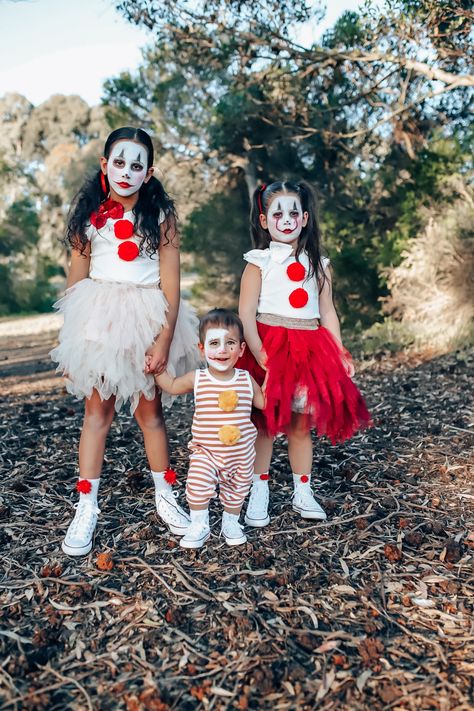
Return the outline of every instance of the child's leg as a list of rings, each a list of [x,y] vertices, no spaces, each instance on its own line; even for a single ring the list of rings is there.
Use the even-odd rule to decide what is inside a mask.
[[[115,397],[103,401],[95,388],[90,398],[85,400],[85,412],[79,447],[79,461],[80,477],[88,479],[99,479],[101,472],[105,448],[106,438],[114,417]]]
[[[145,449],[155,487],[155,500],[158,515],[169,527],[172,532],[177,535],[184,535],[190,523],[189,517],[176,501],[177,492],[173,492],[172,487],[165,477],[169,464],[168,439],[161,404],[161,396],[158,392],[151,402],[141,397],[134,414],[138,424],[143,434]]]
[[[180,542],[181,546],[187,548],[200,548],[206,542],[210,535],[209,518],[209,513],[208,509],[210,500],[215,496],[216,486],[218,478],[218,472],[215,464],[203,455],[198,455],[191,455],[186,486],[186,495],[190,509],[191,523],[185,535]]]
[[[220,499],[224,508],[221,531],[225,538],[227,544],[232,546],[242,544],[246,542],[247,538],[239,522],[240,512],[244,501],[249,492],[252,481],[253,471],[252,461],[249,466],[243,465],[239,467],[233,472],[222,471],[220,478]]]
[[[297,413],[293,413],[291,429],[288,435],[288,452],[293,474],[294,493],[293,498],[293,509],[299,513],[304,518],[325,520],[326,514],[313,495],[311,489],[311,476],[313,448],[307,415]]]
[[[267,436],[259,432],[255,446],[256,454],[252,487],[246,511],[245,522],[249,525],[255,527],[264,527],[270,522],[270,518],[268,514],[269,496],[269,484],[268,486],[270,464],[273,450],[273,438]]]
[[[103,402],[95,389],[91,397],[85,401],[85,413],[79,448],[79,462],[80,476],[77,487],[80,494],[75,516],[69,527],[62,545],[63,552],[72,556],[86,555],[91,550],[94,531],[97,523],[97,516],[100,511],[97,504],[97,497],[106,439],[114,414],[115,397]]]

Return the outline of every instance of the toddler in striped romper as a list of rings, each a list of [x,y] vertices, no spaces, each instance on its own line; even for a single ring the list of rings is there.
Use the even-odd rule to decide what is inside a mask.
[[[200,548],[210,536],[209,515],[208,509],[210,500],[216,496],[215,492],[218,484],[220,498],[223,505],[222,532],[228,545],[241,545],[247,540],[239,521],[240,510],[251,486],[255,454],[256,429],[250,419],[252,406],[263,408],[264,398],[261,388],[247,371],[234,367],[237,360],[244,352],[243,329],[240,319],[230,311],[222,309],[214,309],[201,319],[199,332],[201,349],[206,359],[207,368],[190,372],[180,377],[173,378],[166,372],[154,377],[158,386],[167,393],[175,395],[195,392],[195,410],[192,427],[192,439],[189,445],[191,452],[186,488],[186,494],[190,509],[191,523],[179,545],[186,548]]]

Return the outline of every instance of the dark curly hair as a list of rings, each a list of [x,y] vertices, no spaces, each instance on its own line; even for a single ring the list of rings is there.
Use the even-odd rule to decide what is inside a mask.
[[[164,235],[168,242],[172,240],[177,230],[177,217],[174,202],[166,192],[162,184],[156,177],[152,176],[149,180],[140,187],[138,199],[133,211],[135,231],[141,238],[140,249],[144,248],[150,257],[157,252],[161,237],[161,226],[159,220],[160,214],[164,214]],[[73,199],[69,213],[66,231],[65,244],[83,252],[88,242],[86,230],[90,220],[90,215],[98,210],[101,204],[107,197],[109,190],[108,181],[106,177],[107,194],[104,194],[101,182],[102,171],[98,170],[94,175],[86,179],[83,185]],[[126,139],[137,141],[146,147],[148,152],[148,169],[153,165],[154,157],[154,150],[150,136],[143,129],[131,127],[123,127],[115,130],[109,135],[105,143],[103,155],[108,159],[113,145],[116,141]]]
[[[308,279],[317,274],[318,285],[320,292],[326,278],[322,265],[321,233],[318,221],[318,211],[316,195],[306,182],[276,181],[268,185],[262,185],[255,190],[252,199],[250,222],[250,231],[253,244],[257,249],[266,249],[272,240],[269,231],[261,226],[260,216],[262,212],[266,215],[270,204],[274,196],[279,193],[294,194],[300,198],[303,212],[308,212],[308,220],[306,226],[302,228],[298,241],[295,257],[297,261],[299,256],[303,251],[307,253],[310,265]]]

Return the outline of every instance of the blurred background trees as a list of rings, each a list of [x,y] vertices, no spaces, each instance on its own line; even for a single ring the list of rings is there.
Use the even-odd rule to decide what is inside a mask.
[[[143,64],[136,73],[110,78],[104,85],[103,108],[89,109],[76,97],[51,97],[52,104],[33,109],[18,100],[16,124],[8,127],[8,160],[1,179],[28,186],[27,196],[40,200],[38,240],[52,254],[52,239],[61,232],[64,210],[85,166],[101,152],[96,137],[104,138],[109,127],[132,123],[146,127],[153,134],[166,187],[177,198],[183,225],[183,245],[200,277],[195,290],[202,304],[235,303],[242,266],[241,253],[250,247],[248,228],[249,196],[257,184],[280,178],[305,178],[317,188],[326,248],[334,269],[338,309],[347,327],[357,331],[372,327],[371,337],[385,339],[397,321],[406,343],[426,339],[431,327],[415,328],[420,319],[447,312],[439,309],[439,292],[432,284],[442,283],[458,326],[446,336],[446,344],[466,337],[469,309],[463,308],[471,291],[455,288],[459,273],[456,260],[472,266],[472,234],[466,226],[473,215],[472,186],[473,10],[468,1],[396,0],[347,13],[316,43],[320,6],[314,3],[267,0],[257,3],[229,0],[124,0],[115,6],[129,21],[152,29],[154,40],[143,52]],[[463,272],[463,281],[471,285],[472,273]],[[34,242],[25,237],[25,254]]]

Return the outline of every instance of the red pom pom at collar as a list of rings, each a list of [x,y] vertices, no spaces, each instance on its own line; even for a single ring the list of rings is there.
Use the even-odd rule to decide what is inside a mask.
[[[127,220],[119,219],[114,225],[114,233],[117,238],[122,240],[124,239],[128,239],[133,236],[134,230],[134,225],[131,221]]]
[[[270,479],[270,478],[269,474],[261,474],[260,477],[260,479],[265,481]]]
[[[292,307],[296,308],[300,308],[304,307],[307,303],[309,298],[308,294],[306,290],[302,288],[298,288],[291,292],[289,296],[289,301]]]
[[[307,483],[309,481],[309,477],[306,475],[302,475],[300,478],[301,483]]]
[[[139,249],[136,243],[129,241],[125,241],[120,244],[117,251],[119,258],[125,261],[132,261],[138,257],[139,253]]]
[[[82,479],[77,482],[76,486],[76,490],[80,493],[84,494],[88,494],[92,491],[92,486],[90,481],[86,479]]]
[[[164,479],[167,483],[172,485],[176,483],[177,479],[177,473],[173,469],[169,468],[165,471],[164,478]]]
[[[288,276],[291,281],[302,281],[305,277],[306,273],[306,269],[302,264],[298,262],[294,262],[288,266],[286,271]]]

